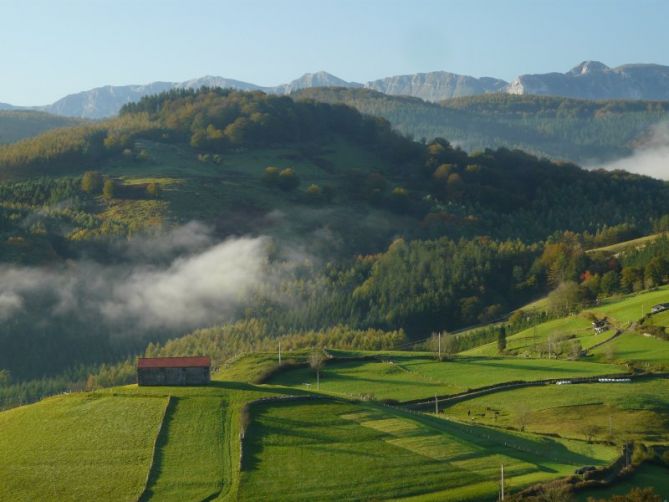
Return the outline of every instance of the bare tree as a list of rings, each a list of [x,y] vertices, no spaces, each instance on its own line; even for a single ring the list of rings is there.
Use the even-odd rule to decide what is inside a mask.
[[[525,405],[521,405],[516,412],[516,418],[520,432],[525,431],[526,426],[530,423],[531,413],[530,408]]]
[[[309,364],[312,369],[316,372],[317,380],[317,390],[321,389],[320,388],[320,372],[323,366],[325,361],[325,357],[322,351],[316,350],[311,353],[309,357]]]
[[[598,425],[594,424],[586,424],[583,428],[583,433],[589,443],[593,441],[591,440],[597,435],[602,432],[602,428]]]

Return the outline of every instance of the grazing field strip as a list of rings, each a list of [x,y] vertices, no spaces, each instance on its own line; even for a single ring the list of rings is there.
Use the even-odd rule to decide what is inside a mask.
[[[162,438],[166,433],[166,417],[172,412],[175,402],[172,396],[168,396],[156,437],[153,444],[151,461],[147,473],[144,487],[138,501],[146,500],[148,493],[149,486],[152,484],[157,476],[156,469],[159,444]]]
[[[625,369],[616,365],[581,361],[459,356],[447,361],[439,361],[427,355],[397,352],[384,354],[384,361],[366,359],[341,361],[330,359],[320,373],[320,390],[324,393],[352,398],[371,397],[378,399],[391,399],[401,402],[424,400],[439,396],[452,396],[504,382],[541,381],[549,379],[576,378],[623,373]],[[274,374],[267,383],[305,389],[305,383],[314,386],[316,374],[310,368],[298,367]]]
[[[224,463],[223,459],[225,439],[223,401],[217,397],[181,397],[172,399],[174,404],[169,408],[157,446],[154,469],[149,485],[142,500],[205,500],[216,496],[223,487]]]
[[[84,394],[54,397],[36,404],[7,411],[0,414],[0,483],[0,500],[24,501],[45,500],[71,501],[86,500],[137,500],[142,492],[153,456],[153,447],[167,403],[166,397],[130,396],[125,397]]]
[[[431,400],[412,401],[403,403],[406,407],[413,409],[426,409],[429,411],[435,408],[435,399],[440,410],[443,405],[447,406],[454,403],[479,397],[484,395],[528,387],[539,387],[553,385],[563,382],[567,385],[596,384],[610,384],[610,379],[622,379],[634,381],[640,381],[657,378],[669,378],[669,373],[654,373],[652,374],[624,374],[602,375],[593,377],[581,378],[569,378],[524,382],[513,382],[505,383],[481,389],[475,389],[469,392],[453,396],[437,396]]]

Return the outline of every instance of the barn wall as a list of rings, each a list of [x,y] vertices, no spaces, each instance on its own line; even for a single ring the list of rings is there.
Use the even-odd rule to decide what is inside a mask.
[[[202,385],[210,383],[210,368],[195,367],[191,368],[137,368],[138,384],[146,386],[157,385],[175,386],[184,385]]]

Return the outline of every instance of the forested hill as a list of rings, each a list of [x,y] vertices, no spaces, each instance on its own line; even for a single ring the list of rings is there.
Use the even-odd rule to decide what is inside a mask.
[[[82,123],[82,120],[54,115],[47,113],[37,111],[23,110],[0,110],[0,144],[12,143],[27,138],[34,136],[54,128],[73,126]]]
[[[391,96],[366,89],[316,88],[299,91],[295,96],[300,99],[313,99],[324,102],[348,104],[363,112],[388,119],[396,129],[417,139],[443,137],[469,151],[500,147],[523,150],[538,156],[588,163],[614,159],[629,155],[648,135],[652,126],[669,118],[669,102],[652,101],[593,101],[556,97],[523,95],[491,94],[450,99],[437,104],[410,97]]]
[[[344,325],[359,328],[403,329],[415,338],[432,329],[448,329],[491,318],[546,291],[545,266],[536,261],[547,241],[567,230],[579,233],[583,241],[603,245],[647,233],[669,209],[669,190],[663,181],[622,172],[587,171],[568,163],[557,163],[505,148],[469,154],[442,139],[419,144],[397,134],[384,119],[367,116],[348,106],[244,92],[205,89],[198,91],[177,91],[148,98],[126,107],[118,118],[55,131],[0,148],[0,282],[3,286],[0,314],[0,365],[21,380],[121,359],[144,350],[148,342],[179,336],[193,329],[245,319],[261,319],[273,335]],[[253,279],[245,289],[237,269]]]
[[[384,216],[378,222],[358,221],[347,227],[349,233],[361,229],[360,239],[345,238],[348,251],[367,252],[384,248],[392,236],[401,235],[412,238],[487,235],[536,241],[560,230],[595,231],[605,225],[636,224],[641,231],[650,229],[650,219],[664,214],[669,207],[668,189],[665,182],[622,172],[588,171],[571,164],[554,162],[504,148],[469,154],[440,138],[422,145],[395,133],[385,119],[365,115],[346,105],[220,89],[179,90],[148,97],[125,107],[118,118],[72,128],[51,131],[34,138],[0,148],[0,177],[5,200],[38,205],[79,200],[83,211],[101,210],[91,205],[106,183],[112,196],[106,198],[142,199],[141,191],[129,188],[133,178],[155,178],[154,186],[166,188],[161,200],[176,198],[165,209],[170,221],[227,219],[226,232],[238,234],[257,229],[249,224],[278,208],[298,212],[300,205],[327,211],[327,216],[306,226],[309,231],[318,223],[343,233],[345,225],[335,216],[339,210],[377,211]],[[185,185],[199,183],[205,178],[238,186],[220,199],[220,189],[204,183],[214,199],[206,202],[186,197]],[[100,178],[99,187],[75,194],[76,179],[91,170]],[[97,233],[97,219],[71,221],[69,232],[80,236],[81,225]],[[465,114],[463,100],[441,108],[450,114]],[[557,102],[541,97],[535,106],[546,100],[544,116],[563,114],[547,111]],[[518,116],[531,106],[511,99]],[[18,216],[8,216],[4,227],[14,229]],[[234,219],[235,224],[229,223],[232,213],[256,216]],[[584,106],[571,114],[586,114]],[[69,177],[69,181],[55,181],[53,177]],[[587,112],[595,117],[603,108]],[[37,176],[46,176],[49,180],[33,181]]]

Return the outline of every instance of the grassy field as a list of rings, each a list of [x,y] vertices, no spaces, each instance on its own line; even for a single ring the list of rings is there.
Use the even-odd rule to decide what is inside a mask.
[[[612,459],[617,452],[611,448],[502,432],[482,427],[474,427],[427,416],[416,416],[387,408],[321,400],[307,402],[267,403],[254,407],[254,418],[244,448],[245,460],[240,493],[240,500],[358,500],[414,497],[421,500],[477,500],[494,499],[497,493],[499,465],[504,463],[507,476],[507,490],[514,490],[535,482],[568,474],[577,466],[585,464],[602,464]]]
[[[605,300],[602,306],[588,309],[595,313],[604,314],[622,323],[629,323],[640,320],[645,314],[649,313],[652,306],[659,303],[669,302],[669,287],[664,286],[654,291],[650,291],[632,295],[618,299],[614,298],[609,300]]]
[[[52,398],[33,405],[17,408],[0,414],[0,499],[16,501],[53,500],[109,500],[128,501],[137,500],[144,486],[153,452],[153,446],[167,402],[165,397],[114,397],[82,394]]]
[[[590,320],[583,316],[574,315],[545,322],[507,337],[507,352],[514,355],[536,355],[541,345],[547,343],[549,336],[562,335],[572,336],[586,349],[610,336],[613,332],[609,331],[595,336]],[[463,352],[463,355],[484,356],[498,356],[497,341]]]
[[[591,351],[596,360],[601,361],[614,361],[620,363],[626,363],[645,370],[656,370],[665,371],[669,370],[669,341],[662,340],[654,337],[645,336],[639,333],[633,332],[625,333],[608,343]]]
[[[174,403],[168,411],[164,428],[158,441],[155,463],[144,500],[204,500],[220,493],[224,484],[223,476],[225,471],[224,442],[229,439],[224,428],[224,403],[220,397],[186,397],[173,399]]]
[[[512,355],[537,356],[537,349],[547,342],[550,336],[565,335],[572,337],[578,341],[584,349],[588,349],[614,335],[613,329],[601,334],[595,334],[585,313],[592,313],[600,318],[605,316],[609,318],[613,328],[624,329],[650,311],[651,307],[658,303],[669,302],[669,288],[663,287],[658,290],[604,300],[602,305],[587,309],[582,313],[551,320],[507,337],[507,351]],[[646,365],[654,366],[669,364],[669,343],[656,339],[642,339],[634,333],[630,332],[593,350],[595,361],[625,363],[637,361]],[[498,354],[497,343],[493,342],[465,351],[462,355],[477,356],[494,356]],[[652,317],[652,322],[659,325],[669,324],[669,313],[663,313]]]
[[[564,437],[587,440],[589,435],[599,439],[619,439],[626,438],[656,443],[669,443],[669,380],[657,379],[651,381],[628,383],[553,385],[518,389],[486,395],[457,403],[444,409],[446,416],[477,423],[516,428],[523,426],[529,431],[542,434],[557,433]]]
[[[667,310],[656,314],[652,314],[647,320],[649,324],[658,326],[669,327],[669,310]]]
[[[236,500],[239,481],[239,453],[240,411],[246,402],[269,396],[286,394],[286,389],[263,388],[243,383],[215,381],[209,386],[184,388],[166,387],[141,388],[130,386],[111,391],[123,395],[147,394],[159,396],[170,395],[176,404],[166,415],[166,426],[157,443],[156,462],[150,478],[145,500]]]
[[[634,248],[639,249],[642,247],[665,234],[659,233],[641,237],[639,238],[610,245],[588,250],[587,253],[596,253],[601,252],[614,254]]]
[[[313,371],[299,366],[278,373],[265,385],[246,384],[276,366],[276,354],[248,354],[223,367],[210,386],[189,388],[128,386],[53,398],[0,414],[0,500],[138,500],[195,500],[312,500],[405,498],[419,500],[487,500],[497,496],[499,464],[504,464],[508,490],[515,491],[534,483],[568,475],[581,465],[605,465],[618,454],[617,448],[583,442],[582,421],[600,423],[611,415],[621,435],[629,429],[648,442],[669,440],[662,431],[667,430],[669,381],[607,386],[607,400],[601,399],[601,388],[595,385],[551,386],[498,393],[452,406],[438,416],[410,412],[369,401],[362,402],[331,399],[264,401],[254,404],[243,448],[244,463],[240,471],[241,412],[246,403],[268,397],[312,395]],[[510,380],[530,380],[614,373],[622,367],[588,362],[510,358],[461,357],[441,363],[422,353],[388,352],[375,354],[379,359],[329,360],[323,371],[321,391],[354,397],[364,394],[401,400],[431,397]],[[534,404],[525,433],[488,425],[514,426],[517,402]],[[546,437],[533,432],[565,432],[566,438]],[[334,351],[336,356],[361,356],[366,353]],[[496,420],[488,408],[496,403],[500,411]],[[473,417],[464,410],[476,406]],[[296,361],[306,354],[290,354]]]
[[[510,358],[459,357],[452,360],[440,362],[428,356],[422,356],[409,353],[384,354],[380,360],[329,362],[321,372],[320,391],[351,397],[357,397],[363,394],[371,394],[378,399],[391,399],[403,401],[453,394],[498,383],[520,380],[528,381],[555,378],[580,377],[611,374],[623,371],[621,367],[613,365],[587,362]],[[275,375],[269,382],[275,384],[306,389],[315,387],[315,373],[310,368],[297,368]]]

